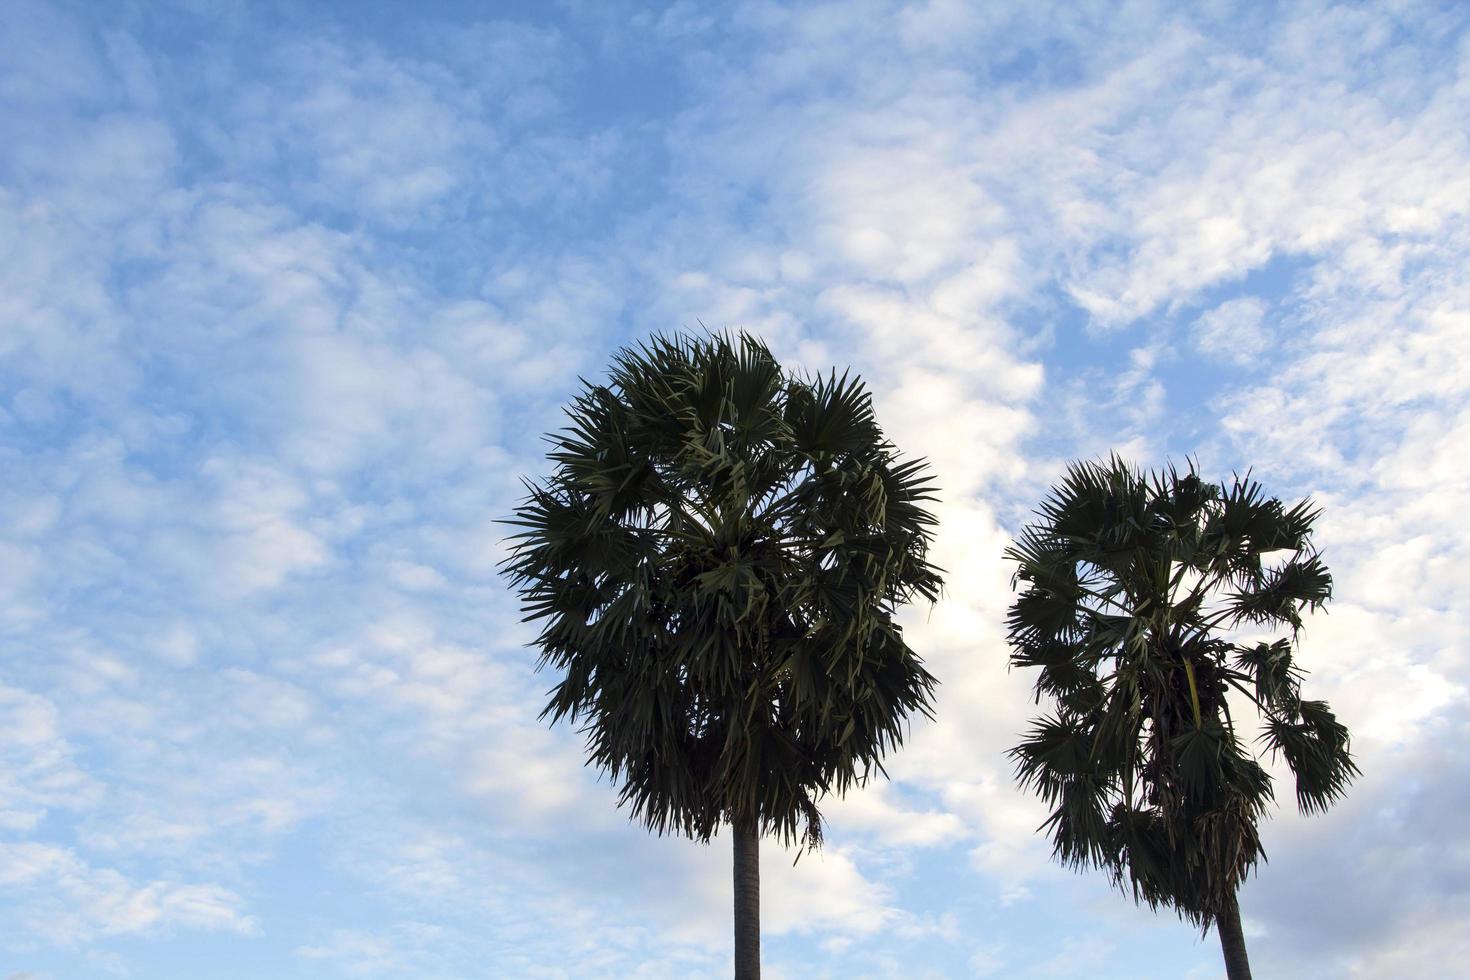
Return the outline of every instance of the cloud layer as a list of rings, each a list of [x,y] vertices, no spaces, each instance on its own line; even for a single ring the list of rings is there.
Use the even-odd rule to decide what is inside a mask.
[[[580,5],[480,22],[449,15],[399,23],[342,8],[272,20],[245,4],[110,11],[21,1],[0,16],[0,463],[0,966],[41,976],[189,976],[227,959],[260,976],[721,976],[729,959],[727,849],[649,838],[613,808],[614,791],[582,767],[579,738],[536,722],[544,687],[495,566],[518,478],[545,470],[537,435],[558,425],[558,405],[619,346],[656,329],[730,325],[761,332],[791,367],[853,366],[871,383],[885,430],[939,474],[946,601],[909,614],[913,640],[942,682],[937,723],[917,725],[888,782],[828,804],[830,846],[797,862],[766,849],[766,959],[772,976],[1068,976],[1219,976],[1215,944],[1047,861],[1039,805],[1014,789],[1003,755],[1031,710],[1027,677],[1005,671],[1006,544],[1066,459],[1119,449],[1148,464],[1195,452],[1213,475],[1251,467],[1274,493],[1315,496],[1338,599],[1302,637],[1312,685],[1352,727],[1364,774],[1346,804],[1308,821],[1283,808],[1267,826],[1268,863],[1242,898],[1258,971],[1291,976],[1437,976],[1465,950],[1470,840],[1455,818],[1468,797],[1451,746],[1467,727],[1466,590],[1470,375],[1470,34],[1454,4],[1312,5],[1282,12],[1217,3],[1187,16],[1146,2],[1095,15],[1069,5],[677,3],[655,10]]]

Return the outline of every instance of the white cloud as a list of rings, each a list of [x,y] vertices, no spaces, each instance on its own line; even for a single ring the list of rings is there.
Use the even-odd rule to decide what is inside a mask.
[[[73,748],[61,734],[56,706],[44,697],[0,683],[0,829],[23,832],[33,830],[51,807],[80,808],[94,800],[100,787],[72,761]]]
[[[774,935],[797,931],[822,931],[866,935],[882,929],[897,917],[887,890],[864,877],[849,853],[838,844],[804,856],[793,865],[781,848],[762,846],[762,914],[764,931]]]
[[[1199,317],[1194,324],[1195,343],[1203,350],[1213,355],[1246,365],[1267,351],[1272,339],[1263,322],[1267,311],[1266,305],[1260,298],[1247,296],[1225,302]]]
[[[389,932],[373,932],[351,929],[335,929],[321,942],[299,947],[295,954],[310,961],[323,961],[337,966],[347,974],[354,976],[373,976],[385,974],[421,975],[442,970],[442,958],[434,953],[444,941],[443,930],[433,924],[410,921],[395,923]]]
[[[1405,922],[1400,940],[1351,962],[1348,975],[1354,977],[1432,977],[1443,974],[1447,964],[1463,963],[1470,952],[1470,946],[1459,923],[1463,922],[1467,910],[1459,908],[1451,915],[1435,916],[1426,922]]]
[[[889,783],[876,780],[864,788],[850,792],[845,798],[829,802],[822,808],[832,830],[842,837],[854,832],[870,835],[888,848],[928,847],[953,841],[966,836],[967,830],[955,813],[935,809],[915,810],[897,798]]]
[[[451,101],[455,94],[442,90],[445,78],[423,77],[410,66],[397,64],[370,50],[357,57],[336,43],[319,41],[294,44],[280,55],[279,63],[287,77],[246,91],[239,102],[247,140],[257,145],[273,145],[285,165],[300,171],[292,177],[310,196],[391,224],[402,224],[464,183],[473,164],[468,152],[478,144],[491,150],[494,132]]]
[[[299,515],[310,499],[297,481],[269,464],[214,458],[201,466],[204,477],[218,488],[211,529],[217,528],[220,536],[214,573],[216,583],[226,594],[239,595],[274,588],[292,574],[309,571],[325,564],[330,556],[326,544],[302,524]]]
[[[257,929],[257,921],[241,912],[241,899],[218,885],[157,881],[138,885],[114,869],[93,867],[68,850],[41,844],[0,842],[0,881],[19,898],[19,921],[34,935],[64,945],[86,943],[100,937],[154,932],[174,927],[249,934]]]

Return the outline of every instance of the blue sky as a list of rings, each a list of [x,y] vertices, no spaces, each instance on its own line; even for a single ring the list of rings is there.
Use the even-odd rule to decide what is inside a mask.
[[[1031,712],[1028,677],[1005,672],[1006,544],[1067,459],[1118,450],[1147,465],[1194,454],[1215,477],[1250,467],[1272,492],[1315,496],[1338,597],[1302,637],[1312,687],[1352,729],[1364,776],[1334,812],[1307,820],[1281,807],[1263,831],[1270,860],[1241,896],[1253,961],[1263,977],[1441,977],[1470,955],[1470,779],[1457,746],[1469,735],[1465,513],[1470,509],[1470,17],[1458,3],[1167,4],[745,3],[287,4],[212,2],[58,4],[12,0],[0,6],[0,752],[0,977],[720,977],[729,964],[729,847],[649,837],[614,807],[615,791],[582,766],[578,737],[536,722],[545,687],[496,564],[519,479],[546,471],[538,436],[615,348],[657,330],[736,326],[762,334],[789,367],[851,366],[871,383],[882,424],[904,450],[929,457],[944,489],[938,561],[951,572],[945,601],[910,614],[911,641],[942,681],[937,722],[917,725],[885,783],[827,804],[828,846],[800,860],[766,845],[765,964],[771,977],[1219,977],[1217,942],[1049,862],[1040,804],[1015,790],[1003,754]]]

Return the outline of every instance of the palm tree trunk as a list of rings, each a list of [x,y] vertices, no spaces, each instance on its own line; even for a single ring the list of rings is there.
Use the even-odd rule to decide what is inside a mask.
[[[1251,980],[1251,974],[1239,912],[1238,902],[1232,897],[1228,906],[1216,919],[1216,926],[1222,948],[1228,980]]]
[[[735,980],[760,980],[760,921],[759,838],[756,821],[743,818],[734,824],[734,861],[733,865],[734,891],[734,908]]]

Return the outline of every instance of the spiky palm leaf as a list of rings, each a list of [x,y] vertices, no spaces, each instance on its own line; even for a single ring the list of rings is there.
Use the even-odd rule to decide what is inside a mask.
[[[1036,695],[1054,706],[1011,752],[1021,784],[1039,793],[1054,809],[1047,823],[1058,859],[1072,866],[1101,866],[1139,901],[1170,908],[1204,928],[1232,905],[1239,883],[1263,856],[1256,826],[1272,797],[1271,778],[1237,733],[1226,692],[1233,690],[1262,713],[1264,747],[1283,756],[1295,776],[1297,801],[1304,812],[1321,811],[1342,795],[1356,770],[1347,732],[1324,703],[1302,700],[1293,646],[1304,609],[1320,608],[1331,596],[1331,578],[1310,541],[1316,511],[1307,500],[1288,508],[1247,477],[1216,485],[1202,481],[1193,467],[1147,475],[1113,457],[1105,462],[1074,463],[1009,550],[1017,582],[1025,584],[1008,617],[1013,667],[1037,668]],[[1240,627],[1287,633],[1271,642],[1241,644],[1231,637]]]
[[[720,824],[746,820],[790,842],[820,843],[820,797],[842,792],[880,766],[881,755],[901,742],[907,716],[928,711],[934,680],[905,642],[893,612],[913,598],[937,599],[941,577],[926,558],[934,519],[923,507],[933,493],[922,460],[902,460],[874,420],[871,399],[860,381],[847,375],[810,378],[786,374],[763,344],[749,336],[659,337],[616,354],[607,384],[588,384],[568,409],[569,426],[551,438],[554,474],[533,486],[509,523],[519,526],[505,569],[519,590],[528,619],[540,622],[540,664],[560,672],[543,716],[579,724],[588,741],[590,760],[621,785],[621,799],[650,829],[708,840]]]

